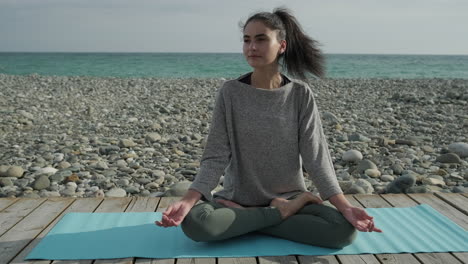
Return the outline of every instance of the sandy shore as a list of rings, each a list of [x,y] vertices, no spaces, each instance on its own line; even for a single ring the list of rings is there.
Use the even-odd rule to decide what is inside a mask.
[[[37,197],[60,196],[90,197],[103,196],[156,196],[181,194],[196,174],[210,124],[211,113],[216,93],[224,79],[166,79],[148,78],[134,79],[86,77],[14,76],[0,75],[0,197]],[[346,193],[432,192],[468,192],[468,80],[425,79],[421,80],[335,79],[310,82],[317,101],[340,185]],[[310,190],[316,191],[312,183],[307,181]]]

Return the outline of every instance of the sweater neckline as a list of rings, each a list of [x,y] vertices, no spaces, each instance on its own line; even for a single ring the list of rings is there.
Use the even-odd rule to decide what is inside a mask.
[[[271,92],[281,91],[286,89],[292,86],[293,84],[293,80],[287,76],[288,75],[282,74],[282,75],[286,77],[290,82],[284,85],[277,88],[272,89],[258,88],[240,81],[242,79],[248,75],[253,73],[251,72],[244,74],[234,80],[244,86],[248,87],[248,88],[260,91]]]

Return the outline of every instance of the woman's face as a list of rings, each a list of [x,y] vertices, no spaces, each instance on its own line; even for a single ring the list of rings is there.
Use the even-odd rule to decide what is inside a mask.
[[[243,48],[243,53],[250,66],[254,68],[260,68],[268,66],[277,66],[277,56],[285,50],[287,41],[283,40],[279,43],[277,37],[278,30],[273,30],[265,26],[263,22],[259,21],[251,21],[245,26],[243,40],[244,41]]]

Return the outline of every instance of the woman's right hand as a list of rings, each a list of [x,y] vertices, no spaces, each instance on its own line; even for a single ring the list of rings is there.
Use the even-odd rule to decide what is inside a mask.
[[[185,201],[181,200],[172,204],[163,212],[161,221],[155,221],[156,225],[163,227],[168,227],[177,226],[181,224],[185,217],[193,206],[193,204]]]
[[[181,200],[176,202],[172,204],[163,212],[161,221],[155,221],[155,224],[162,227],[169,227],[176,226],[180,225],[193,206],[200,200],[202,196],[201,193],[191,189],[189,189],[185,195]]]

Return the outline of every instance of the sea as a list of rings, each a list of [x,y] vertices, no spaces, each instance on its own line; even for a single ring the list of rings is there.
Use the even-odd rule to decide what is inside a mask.
[[[113,53],[27,52],[0,52],[0,74],[19,75],[26,75],[35,74],[51,76],[85,76],[134,78],[141,77],[176,78],[234,78],[252,70],[241,53]],[[342,78],[361,79],[368,78],[391,79],[421,79],[430,78],[453,79],[468,79],[468,55],[401,55],[367,54],[325,54],[326,62],[326,78]]]

